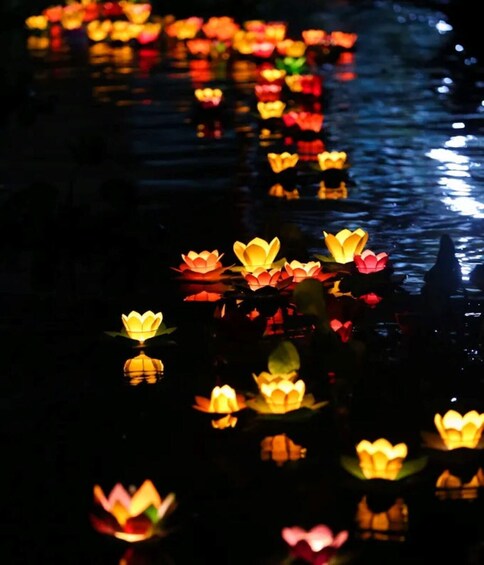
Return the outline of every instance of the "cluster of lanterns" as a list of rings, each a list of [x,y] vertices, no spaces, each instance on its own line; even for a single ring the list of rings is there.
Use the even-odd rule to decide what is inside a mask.
[[[325,115],[321,112],[322,76],[309,70],[333,55],[350,60],[357,38],[355,34],[306,28],[298,38],[288,38],[286,22],[247,21],[240,24],[228,17],[175,19],[172,15],[160,18],[153,15],[151,4],[127,0],[100,3],[84,1],[49,7],[26,20],[25,25],[35,38],[57,38],[63,33],[82,29],[91,42],[137,42],[142,45],[156,42],[161,36],[177,42],[187,56],[196,62],[234,56],[250,58],[258,64],[254,92],[261,144],[277,139],[291,150],[268,151],[266,155],[271,184],[268,195],[292,201],[301,198],[296,183],[298,165],[309,162],[318,174],[318,199],[346,198],[345,170],[348,166],[348,157],[345,151],[326,151],[322,133]],[[233,261],[224,265],[225,254],[216,249],[182,252],[180,265],[171,267],[182,284],[195,291],[185,296],[184,301],[204,301],[217,303],[214,310],[221,319],[228,315],[224,298],[235,295],[237,309],[247,300],[290,295],[307,280],[316,281],[327,298],[342,296],[361,299],[372,309],[383,299],[372,286],[373,280],[379,290],[391,271],[388,253],[366,248],[370,234],[360,227],[353,229],[345,228],[335,233],[321,229],[321,239],[328,253],[307,261],[279,256],[282,244],[278,236],[268,240],[257,236],[246,242],[236,241],[232,245]],[[227,383],[215,385],[208,396],[195,396],[193,408],[210,416],[212,429],[218,430],[235,429],[240,411],[251,409],[262,415],[281,417],[306,409],[317,410],[328,403],[317,402],[300,376],[297,351],[291,343],[283,342],[286,349],[292,347],[292,364],[269,364],[268,370],[251,374],[256,393],[241,393]],[[174,492],[162,497],[153,483],[148,479],[138,488],[116,484],[107,496],[99,485],[94,486],[94,509],[91,515],[92,526],[98,531],[131,543],[168,535],[170,517],[177,505]],[[143,313],[133,311],[121,315],[121,332],[108,332],[136,342],[137,354],[124,362],[123,373],[132,385],[155,384],[164,373],[163,361],[145,354],[146,342],[175,331],[163,323],[163,312],[149,310]],[[383,436],[372,442],[363,438],[355,447],[352,460],[344,465],[358,480],[396,482],[422,469],[408,458],[409,448],[405,443],[393,443]],[[307,531],[297,526],[284,528],[280,534],[295,558],[322,565],[328,563],[346,541],[350,533],[345,530],[335,534],[327,525],[320,524]],[[474,410],[462,414],[450,409],[444,414],[435,414],[434,422],[441,449],[450,452],[481,449],[484,415]],[[400,496],[384,511],[373,511],[366,494],[358,505],[356,523],[361,539],[403,540],[408,521],[408,508]],[[280,466],[306,458],[308,450],[284,433],[266,436],[260,443],[260,458]],[[484,484],[484,475],[480,467],[468,481],[455,476],[446,468],[437,480],[436,488],[439,498],[473,498]],[[224,93],[221,88],[203,86],[194,90],[194,98],[200,111],[215,128],[223,108]],[[277,333],[276,327],[284,323],[284,315],[297,316],[297,308],[290,301],[267,316],[266,332]],[[353,327],[352,319],[330,318],[328,328],[345,344],[351,343]],[[356,296],[348,280],[351,276],[368,281]],[[252,305],[242,314],[250,321],[262,315],[256,306]]]

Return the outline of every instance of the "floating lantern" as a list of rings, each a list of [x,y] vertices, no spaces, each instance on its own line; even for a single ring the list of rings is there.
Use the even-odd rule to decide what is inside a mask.
[[[286,70],[287,76],[286,74],[285,81],[286,83],[291,90],[292,81],[288,77],[294,75],[299,75],[306,67],[306,56],[286,56],[282,58],[276,58],[275,63],[276,67]]]
[[[277,83],[259,83],[255,85],[254,90],[257,100],[263,102],[271,102],[275,101],[280,100],[282,92],[282,88],[281,84]]]
[[[194,90],[195,97],[203,109],[211,109],[219,107],[221,103],[223,97],[223,93],[221,89],[215,88],[206,87],[204,88],[198,88]]]
[[[300,379],[295,382],[288,380],[272,381],[268,383],[262,383],[259,388],[260,392],[272,413],[277,414],[284,414],[291,411],[298,410],[301,406],[306,389],[304,381]]]
[[[298,372],[294,370],[286,373],[275,373],[263,371],[258,375],[253,373],[252,375],[259,389],[259,391],[263,384],[277,383],[284,380],[294,382],[298,376]]]
[[[340,31],[333,31],[330,35],[330,42],[332,46],[339,47],[343,49],[353,49],[356,43],[358,37],[356,33],[348,33]]]
[[[129,384],[136,386],[143,382],[150,384],[155,384],[163,374],[164,370],[163,364],[161,360],[152,358],[141,352],[140,354],[133,358],[126,360],[123,369],[123,373],[129,380]]]
[[[41,31],[45,31],[48,26],[48,18],[44,15],[34,15],[26,18],[25,23],[26,27],[30,30]]]
[[[278,100],[266,102],[260,101],[257,104],[257,108],[262,119],[281,118],[286,107],[286,105],[282,100]]]
[[[281,84],[283,81],[286,74],[286,70],[271,67],[269,68],[263,68],[259,73],[259,82],[266,83],[274,83]]]
[[[388,440],[381,438],[372,443],[367,440],[363,440],[356,445],[356,450],[359,460],[361,469],[366,479],[377,479],[395,480],[401,469],[405,458],[407,457],[408,449],[405,443],[400,443],[393,446]]]
[[[307,45],[315,46],[319,45],[328,44],[330,35],[325,31],[321,29],[305,29],[307,30],[302,30],[301,34],[304,42]]]
[[[294,443],[286,434],[280,434],[275,436],[268,436],[263,439],[261,443],[261,452],[260,456],[262,461],[274,461],[278,467],[289,461],[297,461],[306,457],[307,449]]]
[[[286,38],[276,43],[276,49],[279,55],[283,56],[287,56],[295,58],[304,57],[306,50],[306,45],[303,41],[299,41]]]
[[[86,24],[86,31],[88,38],[92,41],[97,42],[106,40],[108,37],[112,28],[112,21],[105,19],[107,20],[94,20]]]
[[[345,343],[350,340],[353,328],[353,322],[348,320],[344,323],[337,319],[332,319],[330,322],[330,326],[333,331],[338,334],[342,342]]]
[[[258,268],[271,269],[274,261],[280,249],[280,241],[278,237],[274,237],[270,242],[258,237],[254,237],[249,243],[245,244],[237,240],[233,246],[234,253],[242,264],[247,272],[253,272]]]
[[[239,394],[229,385],[224,385],[222,386],[215,386],[212,391],[210,399],[199,396],[195,396],[196,403],[193,407],[198,410],[203,412],[225,414],[229,414],[240,411],[246,407],[243,395]]]
[[[140,45],[147,45],[156,41],[160,37],[162,27],[160,22],[148,22],[143,24],[139,32],[135,37]]]
[[[289,74],[284,78],[287,86],[291,92],[318,97],[322,95],[322,78],[320,75],[304,74]]]
[[[340,170],[345,168],[347,160],[347,152],[330,151],[332,152],[325,151],[317,155],[319,167],[323,171],[330,169],[338,169]]]
[[[137,3],[133,1],[127,0],[122,0],[118,3],[121,7],[129,22],[136,24],[144,24],[148,20],[150,16],[152,11],[152,7],[150,3]]]
[[[408,529],[408,508],[403,498],[398,498],[388,507],[384,510],[376,511],[370,508],[368,502],[368,498],[365,494],[358,505],[356,516],[356,522],[358,530],[357,534],[360,539],[372,539],[382,541],[394,541],[401,542],[405,541],[405,536]]]
[[[184,278],[195,280],[216,280],[220,278],[223,273],[228,267],[223,267],[221,260],[224,254],[220,254],[216,249],[212,251],[204,250],[200,252],[190,251],[186,254],[180,254],[184,262],[177,268],[172,269],[181,273]]]
[[[322,268],[320,261],[311,261],[304,263],[302,263],[296,260],[284,263],[284,269],[288,276],[292,278],[293,283],[298,283],[308,278],[313,278],[321,280]],[[329,274],[329,276],[333,276],[333,274]]]
[[[212,16],[204,23],[202,25],[201,29],[207,38],[214,39],[224,42],[231,41],[236,33],[240,29],[240,25],[231,17],[227,16]]]
[[[61,20],[64,8],[62,5],[55,5],[47,7],[43,10],[42,14],[47,17],[48,21],[51,23],[59,23]]]
[[[282,537],[291,549],[292,555],[297,559],[301,559],[313,565],[327,565],[335,555],[341,546],[345,543],[348,538],[348,531],[344,530],[335,535],[327,525],[320,524],[307,531],[297,526],[291,527],[286,527],[282,529]]]
[[[479,414],[476,410],[470,411],[463,415],[454,410],[448,410],[443,417],[439,414],[435,414],[434,421],[436,427],[446,447],[450,450],[460,448],[476,449],[479,445],[484,427],[484,413]]]
[[[267,158],[270,166],[272,170],[276,174],[286,170],[295,168],[297,164],[300,156],[296,153],[291,153],[287,152],[277,153],[271,152],[267,154]]]
[[[352,232],[348,229],[343,229],[335,235],[323,231],[325,243],[335,262],[345,264],[353,261],[355,255],[359,255],[363,250],[368,239],[368,233],[359,228]]]
[[[176,507],[176,498],[172,492],[162,499],[151,481],[147,479],[138,489],[130,487],[129,492],[119,483],[115,485],[107,498],[100,485],[95,485],[93,491],[95,508],[90,516],[92,526],[100,533],[110,535],[128,542],[138,542],[158,536],[163,536],[167,534],[166,525],[166,520]]]
[[[176,20],[172,22],[165,27],[165,32],[169,37],[173,37],[181,41],[195,38],[203,25],[203,18],[194,16],[184,19]]]
[[[209,38],[193,38],[186,41],[186,45],[188,50],[191,55],[201,57],[207,57],[211,54],[212,42]]]
[[[155,336],[162,322],[163,316],[161,312],[155,313],[150,310],[141,314],[136,311],[131,311],[128,315],[122,314],[122,321],[128,337],[142,344],[147,340]]]
[[[258,267],[251,272],[243,272],[243,277],[253,292],[265,287],[270,287],[277,288],[281,277],[281,269],[275,268],[268,270],[262,267]]]
[[[78,29],[82,27],[84,18],[85,10],[84,6],[78,2],[73,2],[73,3],[66,5],[63,9],[61,18],[60,23],[64,29],[70,31]]]
[[[371,274],[382,270],[386,267],[388,260],[388,254],[384,252],[377,254],[370,250],[366,249],[360,254],[355,254],[354,259],[355,264],[358,271],[363,274]]]

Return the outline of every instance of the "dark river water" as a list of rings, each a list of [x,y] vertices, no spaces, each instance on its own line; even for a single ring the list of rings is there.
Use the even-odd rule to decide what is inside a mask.
[[[266,153],[288,150],[283,136],[262,137],[254,92],[257,64],[252,60],[195,60],[174,40],[146,47],[91,44],[79,30],[45,41],[21,28],[5,35],[4,55],[8,80],[1,126],[1,325],[5,361],[1,404],[8,477],[4,484],[7,509],[3,514],[4,564],[195,565],[296,565],[280,535],[283,527],[297,525],[307,529],[321,523],[349,532],[349,540],[331,564],[390,565],[424,564],[481,565],[484,561],[482,450],[456,453],[423,449],[421,428],[433,429],[433,414],[462,401],[462,407],[483,411],[482,320],[482,290],[468,278],[484,260],[484,64],[459,41],[446,15],[435,5],[389,2],[341,2],[334,0],[301,12],[292,2],[281,2],[283,13],[291,36],[312,28],[358,33],[355,48],[340,59],[322,59],[316,68],[322,79],[323,142],[327,150],[347,152],[346,198],[318,199],[319,180],[313,155],[300,160],[290,188],[298,189],[299,199],[285,200],[268,195],[273,182]],[[401,309],[410,327],[378,308],[360,317],[354,346],[335,365],[344,378],[334,380],[331,352],[311,340],[308,327],[282,335],[297,344],[310,391],[330,406],[300,417],[265,417],[246,409],[233,430],[213,429],[209,416],[193,409],[195,395],[209,396],[212,386],[227,382],[242,392],[253,389],[252,374],[267,369],[268,354],[282,336],[261,334],[222,316],[211,302],[187,302],[172,269],[189,250],[218,249],[231,262],[233,242],[290,233],[288,250],[303,249],[307,256],[325,253],[323,231],[335,233],[345,228],[367,230],[369,249],[387,252],[407,298],[418,297],[444,235],[452,238],[465,289],[446,312],[459,328],[435,325],[420,334],[412,334],[412,305]],[[163,494],[173,490],[179,501],[173,534],[160,542],[133,547],[94,531],[89,521],[94,483],[108,490],[117,482],[139,485],[150,477]],[[356,479],[340,462],[364,435],[407,442],[412,461],[427,456],[425,471],[391,485]],[[163,375],[133,382],[125,376],[125,362],[141,352],[127,340],[105,335],[121,329],[121,312],[160,310],[173,333],[145,348],[146,354],[163,362]],[[214,132],[194,105],[194,88],[214,86],[224,90],[225,106]],[[368,503],[380,518],[396,502],[394,533],[362,533],[356,515]],[[303,456],[282,463],[268,457],[267,445],[281,433],[302,447]],[[478,476],[478,488],[445,495],[434,487],[442,471],[458,476],[461,485]],[[351,365],[363,342],[367,354],[362,364]]]

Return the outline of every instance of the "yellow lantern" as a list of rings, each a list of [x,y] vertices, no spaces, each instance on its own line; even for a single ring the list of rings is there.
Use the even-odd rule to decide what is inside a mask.
[[[199,396],[195,396],[196,403],[193,407],[198,410],[203,412],[225,414],[230,414],[242,410],[245,406],[245,400],[243,396],[239,394],[229,385],[225,385],[221,386],[215,386],[212,391],[210,399]]]
[[[345,264],[353,261],[354,255],[361,254],[365,246],[368,239],[368,233],[359,228],[352,232],[348,229],[343,229],[335,235],[323,231],[324,237],[324,241],[335,262]]]
[[[265,68],[260,71],[259,75],[262,80],[266,82],[277,82],[283,80],[286,74],[285,70],[274,68]]]
[[[271,152],[267,154],[268,160],[272,170],[275,173],[279,173],[290,168],[293,168],[297,165],[299,158],[298,154],[296,153],[283,152],[279,154],[277,153]]]
[[[298,371],[292,371],[288,373],[271,373],[266,371],[262,371],[259,375],[252,373],[252,377],[253,377],[260,391],[260,389],[262,384],[267,384],[279,382],[285,380],[289,381],[294,382],[298,375]]]
[[[83,24],[84,16],[85,12],[85,8],[80,2],[74,2],[63,7],[61,22],[62,27],[67,30],[73,30],[81,28]]]
[[[123,368],[124,375],[128,378],[131,385],[135,386],[143,382],[150,384],[156,383],[159,377],[163,374],[164,368],[163,364],[161,360],[152,358],[141,352],[139,355],[126,361]]]
[[[254,237],[249,243],[245,244],[237,240],[233,246],[234,253],[243,265],[246,271],[253,272],[258,268],[271,269],[274,261],[280,249],[280,241],[278,237],[274,237],[270,242],[258,237]]]
[[[86,24],[86,32],[90,40],[96,42],[100,41],[104,41],[108,36],[112,28],[112,22],[109,20],[94,20]]]
[[[397,498],[391,506],[383,511],[377,512],[372,510],[368,503],[366,494],[358,504],[356,516],[356,522],[358,530],[358,537],[362,539],[372,539],[384,541],[404,541],[406,532],[408,528],[408,508],[403,498]]]
[[[435,414],[434,421],[436,427],[444,443],[449,450],[460,448],[465,448],[474,449],[478,447],[484,427],[484,413],[479,414],[477,411],[473,410],[462,415],[454,410],[449,410],[443,417],[439,414]]]
[[[121,0],[119,3],[121,7],[129,22],[136,24],[143,24],[147,21],[151,14],[152,8],[151,3],[137,3],[127,0]]]
[[[347,158],[347,152],[330,151],[332,152],[325,151],[317,154],[318,163],[321,170],[324,171],[330,169],[344,169],[346,164]]]
[[[279,100],[264,102],[260,100],[257,104],[257,108],[262,119],[278,118],[282,117],[283,113],[285,109],[286,105],[283,101]]]
[[[356,451],[359,459],[360,467],[366,479],[377,479],[395,480],[397,476],[402,468],[403,462],[407,455],[408,449],[405,443],[400,443],[393,446],[387,439],[381,438],[372,443],[367,440],[362,440],[356,447]]]
[[[294,383],[289,380],[281,380],[279,381],[273,381],[269,383],[262,383],[260,386],[260,392],[272,413],[283,414],[300,408],[305,394],[305,384],[303,380],[298,380]]]
[[[48,28],[48,18],[44,15],[34,15],[29,17],[25,21],[25,25],[29,30],[44,31]]]
[[[274,461],[277,466],[281,466],[288,461],[296,461],[306,457],[307,449],[294,443],[286,434],[281,434],[274,436],[268,436],[263,439],[261,443],[261,461]]]
[[[136,311],[131,311],[128,315],[122,314],[122,321],[127,334],[131,339],[136,340],[142,345],[146,340],[154,337],[161,324],[163,317],[162,312],[154,313],[151,310],[141,314]]]

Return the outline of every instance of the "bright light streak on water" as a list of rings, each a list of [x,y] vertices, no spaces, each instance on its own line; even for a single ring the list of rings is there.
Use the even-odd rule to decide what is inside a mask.
[[[441,200],[447,206],[453,211],[465,216],[469,216],[478,219],[484,219],[484,204],[480,203],[474,199],[470,197],[459,197],[455,198],[447,197]]]
[[[435,26],[437,30],[440,34],[443,34],[452,31],[453,27],[449,24],[443,20],[439,20]]]

